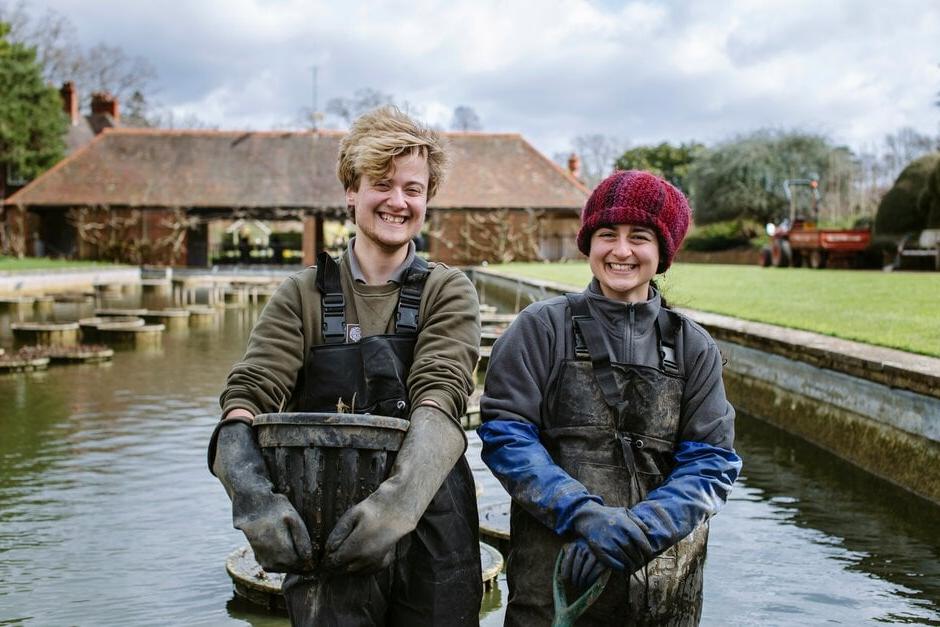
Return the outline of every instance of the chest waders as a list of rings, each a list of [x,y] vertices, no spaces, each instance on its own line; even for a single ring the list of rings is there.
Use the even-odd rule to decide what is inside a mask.
[[[398,542],[394,564],[376,573],[359,575],[336,574],[286,575],[283,588],[292,625],[477,625],[482,593],[474,484],[467,460],[462,456],[437,492],[414,531]],[[419,305],[429,271],[427,262],[418,257],[406,271],[400,289],[394,334],[370,336],[355,343],[346,343],[345,304],[337,263],[324,252],[317,258],[317,287],[320,292],[323,344],[312,347],[305,359],[299,412],[335,412],[340,399],[350,413],[373,414],[407,419],[411,413],[407,382],[417,338]]]
[[[644,499],[648,492],[661,484],[672,470],[674,451],[678,444],[684,375],[676,357],[682,323],[663,307],[655,322],[660,360],[658,367],[611,362],[600,324],[591,317],[584,294],[567,295],[576,348],[560,368],[557,381],[547,396],[540,439],[555,462],[607,505],[629,507]],[[702,578],[707,539],[707,524],[701,527],[630,576],[614,571],[602,595],[575,624],[580,625],[697,625],[701,616]],[[508,563],[509,602],[506,625],[551,625],[553,608],[552,589],[553,569],[559,550],[570,538],[560,537],[514,503],[511,512],[511,552]]]

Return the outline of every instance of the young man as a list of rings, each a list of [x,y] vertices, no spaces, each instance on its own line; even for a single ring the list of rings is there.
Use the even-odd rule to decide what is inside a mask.
[[[340,144],[338,172],[357,231],[338,263],[322,253],[316,265],[286,279],[264,309],[251,334],[245,358],[233,367],[221,397],[223,418],[210,445],[210,466],[232,498],[234,525],[245,533],[259,562],[265,569],[289,573],[283,587],[293,625],[454,625],[477,624],[482,591],[479,556],[477,511],[472,476],[462,453],[467,443],[458,419],[464,412],[480,347],[479,306],[475,290],[463,272],[417,258],[412,240],[424,223],[428,203],[441,184],[447,159],[437,134],[390,106],[359,117]],[[250,425],[255,414],[282,411],[334,412],[339,397],[359,412],[410,419],[410,426],[389,476],[373,494],[343,515],[327,539],[323,561],[314,565],[310,538],[300,516],[284,495],[274,492]]]

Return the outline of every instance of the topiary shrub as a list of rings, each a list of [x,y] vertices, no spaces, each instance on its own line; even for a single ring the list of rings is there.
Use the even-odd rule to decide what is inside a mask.
[[[929,176],[940,163],[940,152],[919,158],[912,162],[900,173],[894,185],[885,195],[880,202],[875,219],[874,232],[879,237],[904,234],[921,230],[927,227],[927,215],[929,208],[920,197],[927,184]]]
[[[925,216],[925,228],[930,229],[940,229],[940,158],[938,158],[933,168],[927,178],[927,182],[921,192],[918,202],[918,209],[921,214]]]

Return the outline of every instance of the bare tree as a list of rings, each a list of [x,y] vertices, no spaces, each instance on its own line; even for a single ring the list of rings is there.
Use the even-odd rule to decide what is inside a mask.
[[[37,58],[46,81],[57,86],[69,80],[75,82],[86,106],[90,103],[91,92],[110,92],[122,102],[127,102],[138,92],[149,102],[157,75],[154,66],[142,57],[128,55],[122,48],[100,43],[84,51],[79,42],[75,26],[66,16],[51,9],[37,17],[32,16],[24,0],[11,4],[0,0],[0,20],[11,24],[10,40],[36,47]]]
[[[906,165],[917,158],[933,151],[936,139],[920,132],[911,127],[903,127],[893,134],[886,135],[884,139],[885,152],[884,157],[891,179],[895,178]]]
[[[482,130],[482,124],[479,117],[473,108],[469,106],[461,105],[454,108],[451,124],[451,129],[457,131],[478,131]]]
[[[573,137],[571,141],[572,150],[581,158],[582,173],[581,177],[587,186],[593,188],[611,172],[615,161],[628,148],[628,143],[618,138],[601,134],[590,134]],[[564,159],[567,161],[567,154]]]
[[[369,87],[357,89],[351,98],[333,98],[328,101],[326,107],[326,112],[342,119],[348,125],[362,114],[378,107],[395,103],[394,98],[390,95]]]

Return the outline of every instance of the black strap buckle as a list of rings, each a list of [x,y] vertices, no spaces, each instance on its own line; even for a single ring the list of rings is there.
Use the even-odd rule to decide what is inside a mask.
[[[345,300],[342,293],[323,294],[321,299],[322,317],[322,332],[325,342],[330,343],[338,343],[345,340]]]
[[[663,370],[670,374],[679,374],[679,370],[674,347],[662,343],[660,346],[660,358]]]
[[[417,332],[418,326],[418,317],[421,298],[420,292],[415,292],[407,288],[402,288],[400,295],[399,304],[396,316],[396,332],[413,334]]]

